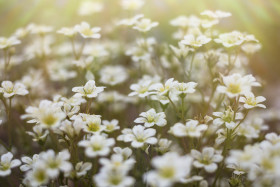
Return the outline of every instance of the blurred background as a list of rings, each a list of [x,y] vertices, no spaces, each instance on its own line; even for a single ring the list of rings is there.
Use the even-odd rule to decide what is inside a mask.
[[[143,13],[148,17],[160,23],[156,37],[168,42],[171,38],[171,34],[174,28],[169,25],[170,20],[180,15],[184,15],[188,16],[192,14],[198,14],[206,9],[228,11],[232,13],[232,17],[226,19],[220,24],[222,29],[226,32],[233,30],[239,30],[242,32],[247,32],[255,35],[262,45],[262,50],[252,58],[250,63],[254,73],[263,78],[267,84],[266,95],[276,99],[280,92],[279,84],[280,80],[280,65],[279,61],[280,57],[280,0],[185,0],[146,0],[146,5],[137,13]],[[84,0],[0,0],[0,36],[9,36],[19,27],[23,27],[32,22],[40,24],[53,25],[57,30],[63,26],[72,26],[84,20],[89,22],[94,26],[100,26],[104,28],[115,20],[121,18],[125,18],[133,15],[132,12],[119,11],[121,9],[119,0],[90,0],[93,1],[98,1],[103,3],[103,10],[90,15],[78,16],[78,11],[79,7]],[[278,103],[278,101],[273,101],[273,103]]]

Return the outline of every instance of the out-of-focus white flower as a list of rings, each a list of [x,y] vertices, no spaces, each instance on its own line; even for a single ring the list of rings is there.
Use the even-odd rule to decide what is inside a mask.
[[[89,24],[87,22],[83,22],[79,25],[76,25],[75,28],[76,31],[80,33],[83,38],[93,38],[97,39],[101,37],[100,33],[99,33],[101,29],[100,27],[95,27],[91,28]]]
[[[100,70],[100,74],[101,78],[100,77],[100,82],[102,82],[102,83],[114,86],[118,84],[123,83],[128,77],[128,75],[126,69],[122,66],[105,66],[104,68]]]
[[[137,30],[141,32],[146,32],[150,30],[154,27],[158,26],[158,22],[153,22],[149,19],[145,18],[140,19],[142,20],[137,20],[137,22],[136,22],[134,27],[133,25],[133,29]]]
[[[241,48],[244,52],[250,55],[254,54],[255,53],[261,49],[262,47],[262,45],[258,43],[246,43],[242,45]]]
[[[132,150],[130,148],[126,147],[127,148],[114,147],[113,150],[116,154],[122,155],[124,159],[128,159],[132,154]]]
[[[191,120],[187,122],[185,123],[187,124],[177,123],[170,129],[171,133],[175,136],[182,137],[186,136],[193,137],[200,137],[202,132],[206,130],[207,130],[207,125],[203,124],[199,124],[199,121],[195,120]]]
[[[48,183],[48,182],[50,178],[47,173],[46,166],[41,162],[36,162],[34,165],[32,170],[29,170],[26,174],[26,178],[25,176],[24,182],[26,185],[33,186],[40,186]]]
[[[149,90],[152,84],[152,81],[150,80],[147,80],[143,81],[139,81],[138,83],[134,84],[131,85],[130,88],[133,92],[130,93],[129,96],[133,96],[137,95],[142,98],[148,96],[150,94]]]
[[[44,142],[47,137],[47,136],[49,133],[49,131],[48,130],[44,130],[44,128],[42,126],[36,125],[33,127],[33,132],[27,131],[26,133],[34,138],[32,140],[37,142],[39,141]]]
[[[57,33],[62,34],[69,37],[73,37],[77,32],[77,30],[75,30],[75,28],[64,27],[62,28],[61,29],[57,31]]]
[[[66,176],[68,177],[70,176],[72,178],[79,178],[86,175],[88,171],[92,168],[92,163],[88,162],[81,162],[83,161],[79,162],[75,165],[74,170],[73,169],[70,173],[66,173],[65,177]]]
[[[175,18],[170,21],[170,24],[173,26],[185,28],[185,27],[189,26],[189,21],[188,17],[184,16],[179,16]]]
[[[137,21],[141,18],[145,16],[143,14],[139,14],[135,16],[134,17],[120,20],[117,24],[118,25],[122,25],[131,26],[137,23]]]
[[[1,93],[3,93],[3,95],[5,98],[9,98],[14,96],[15,95],[25,95],[29,93],[25,86],[26,85],[20,84],[22,83],[16,82],[15,84],[10,81],[4,81],[1,83],[0,92]]]
[[[262,104],[260,104],[260,103],[265,101],[266,99],[266,98],[262,96],[257,96],[256,98],[252,92],[249,92],[245,94],[245,97],[240,97],[239,102],[244,103],[244,108],[249,109],[256,108],[254,107],[266,108],[266,106]]]
[[[128,10],[136,10],[140,8],[144,5],[144,0],[121,0],[121,5],[123,9]]]
[[[40,103],[38,108],[36,107],[32,107],[30,106],[25,110],[27,114],[23,115],[22,118],[30,118],[32,119],[26,122],[31,123],[35,123],[43,127],[44,128],[50,128],[54,129],[58,127],[59,126],[61,121],[66,117],[65,113],[61,110],[61,104],[59,103],[54,103],[48,100],[42,100]]]
[[[228,48],[236,46],[240,46],[245,40],[244,37],[244,35],[238,31],[233,31],[229,33],[220,34],[219,36],[220,37],[213,40],[217,43],[221,43],[224,47]]]
[[[6,49],[12,46],[13,46],[17,45],[21,43],[22,42],[15,37],[13,36],[8,38],[2,37],[0,37],[0,49]]]
[[[99,160],[100,164],[104,167],[108,169],[120,169],[125,171],[129,171],[132,168],[136,161],[133,158],[125,159],[124,158],[121,154],[113,154],[111,157],[111,159],[103,158],[102,158]]]
[[[114,131],[120,129],[120,126],[118,126],[119,121],[115,119],[114,119],[110,121],[106,120],[103,120],[102,123],[104,127],[104,131],[109,133]]]
[[[227,128],[232,129],[237,125],[237,121],[243,119],[243,114],[239,112],[238,112],[235,114],[233,110],[230,107],[223,112],[215,112],[212,114],[216,117],[217,117],[213,122],[214,125],[220,126],[224,124]]]
[[[227,94],[228,97],[232,98],[246,93],[251,92],[251,88],[256,86],[260,86],[260,85],[252,75],[241,76],[240,74],[236,73],[234,73],[234,74],[226,76],[223,76],[223,80],[224,86],[220,85],[217,87],[217,91],[221,92],[219,93],[223,93]]]
[[[161,127],[166,125],[167,124],[166,117],[164,112],[156,113],[155,109],[152,108],[146,112],[143,112],[139,115],[141,116],[133,121],[136,123],[144,123],[144,126],[147,127],[151,127],[155,125],[156,125]]]
[[[194,51],[194,49],[187,46],[179,42],[178,44],[178,48],[172,45],[170,45],[170,47],[176,56],[176,57],[180,59],[181,58],[186,58],[186,57],[189,53],[190,51]]]
[[[82,16],[86,16],[96,13],[101,12],[104,8],[104,6],[102,2],[94,1],[82,1],[78,9],[78,14]]]
[[[96,183],[98,187],[128,187],[133,186],[133,185],[135,181],[133,177],[127,176],[127,172],[121,169],[112,169],[102,168],[100,172],[94,176],[94,180]]]
[[[194,82],[190,82],[186,83],[182,82],[183,83],[177,83],[174,87],[175,94],[176,92],[179,95],[185,95],[190,93],[194,93],[196,91],[195,89],[197,85],[198,84]]]
[[[158,139],[153,136],[156,134],[156,130],[151,128],[145,129],[145,127],[141,125],[137,125],[133,127],[130,133],[128,133],[124,134],[123,141],[127,142],[131,142],[131,146],[135,148],[139,148],[144,146],[146,144],[156,144]],[[119,136],[118,139],[119,141]]]
[[[16,167],[20,165],[21,163],[21,161],[17,159],[12,160],[13,158],[13,154],[10,152],[7,153],[2,155],[1,154],[0,169],[0,176],[3,176],[1,177],[7,176],[11,174],[11,169]]]
[[[167,153],[162,156],[158,156],[152,159],[152,166],[156,169],[146,173],[144,176],[144,180],[148,182],[151,186],[162,186],[167,187],[171,186],[175,183],[180,181],[180,179],[185,177],[189,175],[190,173],[193,159],[189,156],[181,156],[177,154],[179,153],[174,152],[170,152],[168,153]]]
[[[172,141],[165,138],[161,138],[160,140],[159,138],[157,145],[158,143],[158,147],[156,147],[156,150],[163,154],[169,151],[170,149],[170,147],[172,143]]]
[[[105,87],[98,87],[95,85],[95,81],[94,80],[90,80],[84,85],[86,86],[76,87],[72,88],[72,91],[78,93],[75,95],[80,96],[86,97],[88,98],[92,98],[97,97],[97,95],[103,91]]]
[[[32,34],[37,34],[41,36],[43,36],[53,31],[53,27],[52,26],[44,25],[39,25],[32,23],[28,25],[27,28],[30,32]]]
[[[115,144],[115,140],[112,138],[108,138],[108,139],[103,135],[95,134],[97,135],[92,135],[89,140],[83,140],[78,143],[79,146],[84,147],[85,147],[85,152],[86,156],[91,158],[94,157],[100,156],[104,156],[108,155],[110,151],[110,147],[114,145]]]
[[[219,154],[215,154],[215,149],[211,147],[204,147],[202,151],[203,152],[200,152],[196,150],[191,150],[191,155],[195,160],[193,164],[196,168],[204,168],[206,172],[211,173],[215,172],[217,168],[218,168],[216,163],[218,163],[222,161],[223,160],[223,156]]]
[[[184,39],[179,43],[181,43],[188,46],[195,48],[198,48],[210,42],[211,40],[211,38],[208,38],[208,37],[204,35],[200,35],[196,37],[194,35],[190,34],[189,34],[184,37]]]
[[[174,78],[171,78],[167,80],[164,85],[161,83],[156,83],[152,85],[149,89],[149,90],[153,92],[152,93],[163,96],[168,96],[170,91],[175,87],[178,82],[179,81],[174,81]]]
[[[43,162],[40,164],[44,165],[47,173],[50,178],[54,178],[58,176],[60,171],[62,171],[65,173],[67,173],[71,171],[72,169],[72,165],[69,161],[70,157],[70,154],[68,150],[64,150],[60,152],[56,155],[54,151],[53,150],[49,150],[45,152],[42,152],[40,155],[40,160],[39,158],[38,162]]]
[[[33,164],[39,159],[39,155],[37,154],[35,154],[31,157],[33,158],[25,156],[21,158],[23,164],[20,166],[20,170],[23,172],[25,172],[33,168]]]
[[[231,15],[231,13],[230,12],[226,12],[219,10],[214,11],[208,10],[206,10],[202,12],[201,15],[204,15],[210,17],[208,18],[216,19],[230,17]]]

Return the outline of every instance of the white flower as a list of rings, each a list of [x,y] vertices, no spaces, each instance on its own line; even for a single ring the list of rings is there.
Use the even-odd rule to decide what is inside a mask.
[[[121,128],[118,126],[119,121],[115,119],[114,119],[110,121],[106,120],[103,120],[102,123],[105,128],[104,131],[109,133],[119,129]]]
[[[135,181],[132,177],[128,176],[127,177],[127,172],[121,169],[104,169],[102,168],[100,172],[94,176],[94,180],[96,183],[98,187],[128,187],[133,186],[133,185]]]
[[[125,82],[128,77],[128,75],[126,69],[122,66],[105,66],[104,68],[100,70],[100,82],[101,82],[105,84],[111,85],[113,86]]]
[[[219,36],[220,37],[213,40],[217,43],[220,43],[225,47],[227,48],[241,45],[245,40],[244,35],[238,31],[233,31],[229,33],[220,34]]]
[[[161,83],[156,83],[152,85],[149,89],[149,90],[153,92],[152,93],[163,96],[168,96],[170,91],[175,87],[178,82],[179,81],[174,81],[174,78],[171,78],[167,80],[164,85]]]
[[[25,156],[21,158],[23,164],[20,166],[20,170],[24,172],[25,172],[33,168],[33,164],[39,159],[39,155],[37,154],[35,154],[31,157],[33,158]]]
[[[162,138],[158,140],[158,148],[157,146],[156,150],[163,154],[164,153],[168,152],[170,149],[170,147],[172,143],[173,142],[165,138]]]
[[[196,37],[194,35],[190,34],[189,34],[184,37],[184,39],[179,43],[181,43],[185,45],[190,46],[194,48],[198,48],[210,42],[211,40],[211,38],[208,38],[208,37],[204,35],[200,35]]]
[[[224,85],[223,86],[221,85],[218,86],[217,89],[220,93],[226,93],[228,97],[232,98],[240,95],[245,94],[251,91],[251,87],[256,86],[260,86],[260,85],[252,75],[247,75],[242,77],[240,74],[236,73],[234,73],[234,74],[226,76],[223,76],[223,81]]]
[[[86,16],[96,13],[101,12],[104,8],[104,7],[103,3],[96,1],[82,1],[78,9],[78,14],[82,16]]]
[[[257,96],[256,98],[252,92],[249,92],[245,94],[245,97],[240,97],[239,102],[244,103],[244,108],[249,109],[256,108],[254,107],[266,108],[266,106],[262,104],[259,103],[266,101],[265,97],[261,96]]]
[[[174,91],[179,95],[185,95],[190,93],[194,93],[196,91],[195,89],[197,85],[198,84],[194,82],[190,82],[186,83],[182,82],[183,83],[177,83],[174,87]]]
[[[53,150],[49,150],[45,152],[42,152],[40,155],[40,159],[37,161],[42,163],[45,167],[45,169],[47,173],[50,178],[54,178],[58,176],[60,171],[62,171],[65,173],[67,173],[71,171],[72,169],[72,165],[69,161],[70,157],[70,154],[68,150],[64,150],[60,152],[56,155],[54,151]]]
[[[1,83],[0,92],[1,93],[3,93],[4,97],[7,98],[13,97],[15,95],[25,95],[29,93],[25,86],[26,85],[20,84],[22,83],[16,82],[15,84],[10,81],[4,81]]]
[[[250,55],[254,54],[255,53],[261,49],[262,47],[262,45],[257,43],[246,43],[242,45],[241,49],[246,53]]]
[[[74,170],[73,169],[70,173],[66,173],[66,175],[64,176],[74,178],[79,178],[86,175],[89,170],[91,170],[92,166],[92,163],[88,162],[81,162],[83,161],[79,162],[75,165]]]
[[[26,179],[25,177],[24,181],[25,185],[26,183],[31,186],[40,186],[48,183],[49,179],[45,165],[41,162],[36,162],[33,167],[33,169],[28,171],[26,175]]]
[[[84,127],[85,126],[84,122],[80,119],[75,119],[74,122],[68,120],[64,120],[61,124],[61,127],[60,125],[59,130],[63,133],[61,134],[66,136],[64,137],[67,139],[75,138],[74,137],[79,135],[81,131]]]
[[[146,32],[150,30],[154,27],[158,26],[158,22],[153,22],[149,19],[145,18],[140,19],[142,20],[137,20],[137,22],[136,22],[134,27],[133,25],[133,29],[137,30],[141,32]]]
[[[235,114],[233,110],[229,107],[228,109],[223,112],[215,112],[212,114],[216,117],[217,117],[213,122],[214,125],[220,126],[224,124],[227,128],[232,129],[237,125],[237,121],[243,119],[243,114],[238,112]]]
[[[123,141],[127,142],[131,142],[131,146],[135,148],[139,148],[144,146],[146,144],[155,144],[157,143],[157,139],[154,137],[152,137],[156,134],[156,130],[151,128],[145,129],[145,127],[141,125],[137,125],[133,127],[131,133],[128,133],[124,135],[124,139]]]
[[[128,10],[136,10],[140,8],[144,5],[144,0],[121,0],[121,5],[123,9]]]
[[[204,15],[209,17],[210,18],[214,19],[223,18],[230,17],[231,15],[231,13],[230,12],[226,12],[219,10],[214,11],[208,10],[206,10],[202,12],[201,15]]]
[[[144,126],[147,127],[151,127],[155,125],[156,125],[161,127],[166,125],[167,124],[166,117],[164,112],[156,113],[155,109],[152,108],[146,112],[143,112],[139,115],[142,116],[134,120],[135,123],[144,123]]]
[[[112,138],[108,138],[108,139],[102,135],[97,134],[92,136],[91,136],[89,140],[83,140],[78,143],[79,146],[84,147],[85,147],[85,154],[89,157],[105,156],[109,154],[110,150],[110,147],[114,145],[115,144],[115,140]]]
[[[34,138],[32,140],[36,142],[44,142],[47,137],[47,136],[49,133],[49,131],[48,130],[44,130],[44,128],[42,126],[36,125],[33,128],[33,132],[27,131],[26,133]]]
[[[186,57],[189,53],[190,51],[194,51],[194,49],[187,46],[179,42],[178,44],[178,48],[172,45],[170,45],[170,47],[176,56],[176,57],[180,59],[181,58],[186,58]]]
[[[204,168],[206,172],[211,173],[215,172],[217,168],[217,163],[221,162],[223,160],[223,156],[219,154],[215,154],[215,149],[211,147],[204,147],[202,151],[203,152],[200,152],[196,150],[192,149],[191,151],[191,155],[195,160],[193,164],[196,168]]]
[[[73,37],[77,32],[78,31],[74,28],[63,27],[62,29],[61,27],[61,29],[57,31],[57,33],[62,34],[69,37]]]
[[[143,14],[139,14],[135,16],[134,17],[120,20],[117,24],[120,25],[124,25],[131,26],[135,24],[136,24],[137,20],[138,20],[144,16]]]
[[[100,27],[96,27],[92,28],[90,26],[87,22],[83,22],[79,25],[76,25],[75,28],[76,31],[80,33],[83,38],[95,38],[97,39],[101,37],[101,35],[99,33],[101,29]]]
[[[151,84],[152,86],[152,81],[150,80],[144,80],[146,81],[142,80],[144,81],[140,81],[136,84],[132,84],[130,87],[131,91],[132,90],[134,91],[130,93],[129,96],[133,96],[137,95],[142,98],[148,96],[150,94],[149,91]]]
[[[122,149],[123,148],[118,147],[114,147],[113,150],[116,154],[122,155],[124,159],[128,159],[132,154],[132,150],[131,149],[127,147]]]
[[[101,116],[99,115],[87,115],[85,122],[84,128],[83,128],[85,132],[90,133],[101,133],[105,128],[101,123]]]
[[[6,49],[12,46],[17,45],[21,43],[22,42],[15,37],[13,36],[8,38],[2,37],[0,37],[0,49]]]
[[[90,80],[84,85],[86,86],[76,87],[72,88],[72,91],[78,93],[75,95],[80,96],[81,96],[89,98],[97,97],[98,94],[102,92],[103,92],[103,91],[105,87],[98,87],[95,85],[95,81],[94,80]]]
[[[171,20],[170,23],[172,26],[180,27],[184,27],[183,28],[188,26],[189,25],[189,21],[188,17],[184,16],[180,16],[176,17],[177,18]]]
[[[0,167],[0,176],[5,177],[3,176],[7,176],[11,174],[11,169],[20,165],[21,164],[20,160],[16,159],[12,160],[13,158],[13,154],[11,152],[7,152],[9,153],[4,154],[1,156]]]
[[[44,128],[50,128],[54,129],[58,127],[59,126],[61,121],[66,117],[65,113],[61,110],[61,106],[60,103],[54,103],[48,100],[42,100],[40,103],[38,108],[36,107],[32,107],[30,106],[25,110],[27,114],[23,115],[22,118],[30,118],[32,119],[26,122],[31,123],[36,123],[40,125]]]
[[[208,128],[207,125],[203,124],[199,124],[199,121],[195,120],[191,120],[187,122],[186,121],[185,125],[181,123],[176,123],[170,130],[173,135],[179,137],[189,136],[190,137],[200,137],[203,131],[204,131]]]
[[[175,183],[180,181],[180,179],[185,177],[189,175],[191,170],[192,161],[193,159],[189,156],[181,156],[177,154],[179,153],[174,152],[170,152],[160,156],[154,157],[152,160],[152,166],[156,169],[146,173],[144,176],[144,180],[148,182],[151,186],[157,186],[168,187]]]
[[[132,168],[136,161],[133,158],[125,159],[124,158],[121,154],[113,154],[111,157],[111,159],[103,158],[102,157],[99,161],[103,168],[110,169],[120,169],[124,171],[128,171]]]

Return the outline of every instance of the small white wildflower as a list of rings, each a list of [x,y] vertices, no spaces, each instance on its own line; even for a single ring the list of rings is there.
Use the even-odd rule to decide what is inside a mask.
[[[91,157],[89,158],[100,156],[104,156],[108,155],[110,151],[110,147],[114,145],[115,144],[115,140],[112,138],[108,138],[108,139],[103,135],[96,134],[96,135],[91,136],[89,140],[83,140],[78,143],[79,146],[84,147],[85,147],[85,152],[86,156]]]
[[[256,98],[252,92],[249,92],[245,94],[245,97],[240,97],[239,102],[244,103],[244,108],[249,109],[256,108],[254,107],[266,108],[266,106],[262,104],[259,103],[266,101],[265,97],[261,96],[257,96]]]
[[[17,159],[12,160],[13,158],[13,154],[10,152],[7,153],[2,155],[1,154],[0,169],[0,176],[3,176],[1,177],[7,176],[11,174],[11,169],[16,167],[20,165],[21,163],[21,161]]]
[[[0,92],[1,93],[3,93],[3,95],[5,98],[9,98],[14,96],[15,95],[25,95],[29,93],[25,86],[26,85],[20,84],[22,83],[16,82],[15,84],[10,81],[4,81],[1,83]]]
[[[156,130],[151,128],[145,129],[145,127],[141,125],[137,125],[133,127],[131,133],[128,133],[124,134],[123,141],[127,142],[131,142],[131,146],[135,148],[139,148],[144,146],[146,144],[156,144],[157,142],[157,138],[153,137],[156,133]]]
[[[185,177],[189,175],[190,173],[193,159],[189,156],[181,156],[174,152],[170,152],[168,153],[167,153],[162,156],[158,156],[152,159],[152,166],[156,169],[146,173],[144,176],[144,180],[148,182],[151,186],[162,186],[167,187],[171,186],[175,183],[180,181],[180,179]]]
[[[186,136],[193,137],[199,137],[201,136],[203,131],[207,130],[207,125],[203,124],[199,124],[199,121],[195,120],[190,120],[184,124],[180,123],[176,123],[171,129],[172,134],[173,134],[178,137],[182,137]]]
[[[93,38],[97,39],[101,37],[101,35],[99,33],[101,29],[100,27],[95,27],[91,28],[89,24],[87,22],[83,22],[80,24],[75,26],[75,30],[80,33],[83,38]]]
[[[81,96],[89,98],[97,97],[98,94],[102,92],[103,92],[103,91],[105,87],[98,87],[95,85],[95,81],[94,80],[90,80],[84,85],[86,86],[76,87],[72,88],[72,91],[78,93],[75,95],[80,96]]]
[[[136,22],[134,27],[133,25],[133,29],[137,30],[141,32],[146,32],[150,30],[154,27],[158,26],[158,22],[153,22],[149,19],[145,18],[140,19],[142,20],[137,20],[137,22]]]
[[[218,168],[216,163],[218,163],[222,161],[223,160],[223,156],[219,154],[215,154],[215,149],[211,147],[204,147],[202,151],[203,152],[200,152],[196,150],[191,150],[191,155],[195,160],[193,164],[196,168],[204,168],[206,172],[211,173],[215,172],[217,169]]]
[[[102,123],[105,128],[104,127],[104,131],[109,133],[114,131],[120,129],[120,126],[118,126],[119,121],[115,119],[114,119],[110,121],[106,120],[103,120]]]
[[[211,40],[211,38],[208,38],[208,37],[204,35],[200,35],[196,37],[194,35],[190,34],[189,34],[184,37],[184,39],[179,43],[181,43],[188,46],[195,48],[198,48],[210,42]]]
[[[166,125],[167,124],[166,117],[164,112],[156,113],[155,109],[152,108],[146,112],[143,112],[139,115],[141,116],[133,121],[136,123],[144,123],[144,126],[147,127],[151,127],[155,125],[156,125],[161,127]]]

